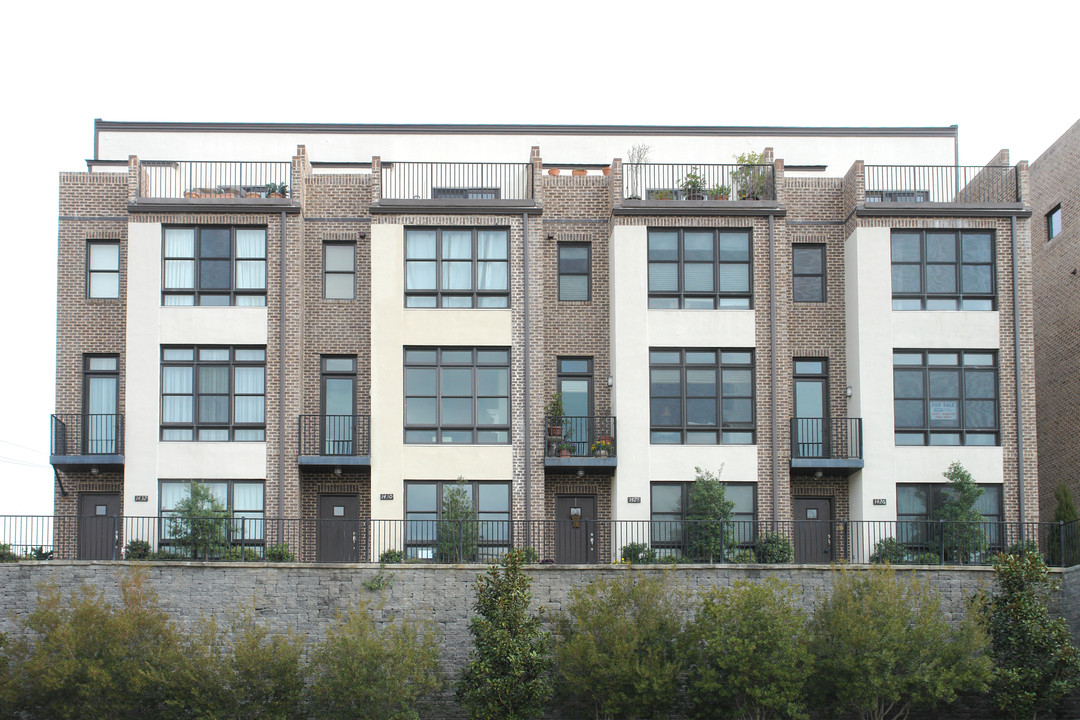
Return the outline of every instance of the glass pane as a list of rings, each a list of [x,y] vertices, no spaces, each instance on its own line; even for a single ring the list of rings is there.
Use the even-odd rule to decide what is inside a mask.
[[[468,290],[472,289],[472,270],[473,266],[471,262],[442,262],[442,286],[444,289],[457,290]]]
[[[565,415],[571,417],[584,417],[589,415],[589,405],[590,397],[589,388],[590,384],[587,379],[564,379],[559,380],[559,389],[562,394],[562,398]]]
[[[436,289],[436,263],[432,261],[411,261],[406,263],[406,290],[432,290]]]
[[[229,378],[229,368],[226,366],[202,366],[198,370],[199,393],[229,393],[229,388],[228,380]]]
[[[199,304],[203,306],[230,306],[230,296],[226,294],[222,295],[218,295],[202,294],[199,299]]]
[[[504,365],[509,363],[509,352],[505,350],[477,350],[477,364],[502,364]]]
[[[930,415],[930,427],[935,428],[945,427],[946,428],[959,427],[959,400],[935,400],[931,399],[929,403]]]
[[[681,407],[681,400],[678,398],[659,398],[655,397],[650,400],[650,410],[651,424],[654,426],[682,426]]]
[[[721,355],[721,362],[725,365],[749,365],[752,361],[752,354],[748,352],[723,352]]]
[[[572,373],[590,373],[589,360],[585,359],[574,359],[562,358],[558,360],[558,372],[567,374]]]
[[[406,255],[407,259],[434,259],[436,255],[436,234],[434,230],[408,230],[406,233]]]
[[[231,285],[230,270],[230,262],[227,260],[200,260],[200,276],[199,281],[201,289],[230,289]]]
[[[922,289],[920,267],[916,265],[892,265],[892,288],[894,293],[919,293]]]
[[[508,406],[508,400],[505,398],[479,398],[477,401],[477,424],[481,426],[486,425],[509,425]]]
[[[678,292],[678,265],[673,263],[650,263],[648,268],[649,286],[649,292]]]
[[[651,503],[651,510],[654,515],[657,513],[682,513],[682,496],[683,498],[682,486],[678,484],[653,484],[651,490],[652,494]]]
[[[467,430],[453,431],[445,430],[440,433],[440,441],[447,444],[454,443],[464,444],[473,442],[473,430]]]
[[[956,282],[956,267],[952,265],[928,265],[926,268],[927,293],[955,293],[957,289]]]
[[[119,274],[110,272],[108,273],[91,273],[90,280],[89,296],[93,298],[115,298],[119,297]]]
[[[894,298],[892,304],[892,309],[899,311],[909,311],[913,310],[917,311],[922,309],[922,299],[898,299]]]
[[[824,418],[824,383],[820,381],[807,381],[797,381],[795,385],[795,415],[799,418]]]
[[[718,288],[720,292],[749,292],[750,287],[749,272],[749,266],[741,264],[721,264],[718,268],[718,276],[719,284]]]
[[[722,261],[732,262],[749,261],[749,236],[743,232],[732,233],[728,232],[721,232],[719,235],[719,259]]]
[[[894,438],[895,445],[899,446],[912,445],[918,446],[925,445],[925,436],[921,433],[896,433]]]
[[[477,488],[478,512],[493,513],[509,512],[509,486],[504,483],[478,483]]]
[[[176,258],[194,258],[194,246],[195,230],[192,228],[167,228],[165,231],[165,256]]]
[[[472,368],[441,368],[441,391],[444,396],[473,396],[473,372]]]
[[[965,395],[967,398],[986,399],[993,399],[997,397],[995,378],[995,373],[991,371],[972,371],[970,370],[965,373]]]
[[[822,277],[806,276],[798,276],[793,279],[793,300],[796,302],[819,302],[823,300],[823,286]]]
[[[995,428],[997,425],[995,414],[995,402],[991,400],[969,400],[965,402],[965,427],[970,428],[977,428],[984,429]]]
[[[651,297],[648,300],[648,305],[649,309],[677,309],[679,306],[678,298],[670,297],[661,298]]]
[[[928,517],[928,488],[923,486],[897,485],[897,515],[920,515]]]
[[[325,258],[325,267],[326,271],[348,272],[350,273],[354,271],[354,257],[355,247],[351,245],[342,245],[328,244],[324,246]]]
[[[266,276],[265,261],[261,260],[255,261],[248,260],[236,262],[236,289],[265,289],[266,285]]]
[[[894,353],[894,365],[921,365],[923,361],[921,353]]]
[[[960,444],[960,436],[956,433],[932,433],[930,436],[930,445],[946,445],[951,446]]]
[[[236,254],[238,258],[257,258],[264,259],[266,256],[266,231],[262,229],[236,229],[236,242],[237,250]]]
[[[894,393],[896,398],[921,398],[925,396],[924,386],[923,382],[924,374],[922,370],[894,370]]]
[[[749,397],[752,393],[752,374],[750,370],[744,370],[724,369],[722,372],[722,391],[725,396],[744,396]]]
[[[717,393],[716,382],[716,370],[687,369],[686,373],[687,383],[687,396],[694,397],[716,397]]]
[[[701,431],[697,430],[693,431],[689,430],[686,433],[686,444],[692,445],[695,444],[703,444],[713,445],[718,444],[718,433],[715,431]]]
[[[798,375],[819,375],[824,374],[824,362],[820,361],[806,360],[796,360],[794,364],[794,372]]]
[[[994,355],[991,353],[977,353],[969,352],[964,354],[964,366],[994,366]]]
[[[933,398],[954,398],[959,397],[959,371],[933,370],[929,372],[929,384],[930,396]]]
[[[711,296],[707,297],[697,297],[689,296],[685,298],[683,307],[687,309],[714,309],[716,305],[716,298]]]
[[[677,369],[669,369],[653,368],[650,372],[650,394],[653,396],[679,396],[681,393],[681,372]]]
[[[406,412],[405,423],[408,425],[437,425],[436,412],[436,402],[435,398],[415,398],[411,397],[406,399]]]
[[[713,232],[698,232],[686,231],[684,234],[684,260],[687,262],[697,261],[702,262],[710,262],[714,261]]]
[[[952,233],[938,233],[928,232],[926,236],[926,259],[928,263],[945,262],[956,262],[956,236]]]
[[[823,248],[816,246],[793,246],[793,263],[794,271],[799,274],[821,274],[823,270]]]
[[[973,299],[965,298],[962,302],[962,309],[970,311],[988,311],[993,310],[993,301],[989,299]]]
[[[921,261],[920,236],[916,233],[894,233],[891,240],[891,256],[893,262],[917,263]]]
[[[925,427],[925,423],[923,411],[923,400],[895,400],[894,405],[894,420],[896,428],[902,428],[907,427],[916,428]]]
[[[957,299],[953,298],[944,298],[946,299],[930,297],[926,300],[925,309],[929,311],[952,311],[957,309]]]
[[[966,265],[962,269],[963,293],[973,293],[988,294],[992,292],[991,269],[990,265],[980,265],[976,266]]]
[[[164,367],[162,373],[162,389],[163,393],[172,394],[190,394],[193,390],[192,379],[194,370],[190,367]]]
[[[959,365],[959,356],[955,353],[945,353],[933,352],[927,354],[927,361],[928,365],[944,366],[943,365],[955,366]]]
[[[324,393],[323,410],[326,415],[335,416],[351,416],[353,412],[354,392],[354,377],[326,377],[323,379],[324,385]]]
[[[559,300],[564,301],[586,301],[589,299],[588,290],[588,280],[587,276],[581,275],[574,275],[572,276],[564,275],[559,277]]]
[[[687,426],[696,425],[714,426],[718,425],[717,416],[717,401],[713,398],[687,398],[686,422]],[[665,423],[654,423],[657,424],[667,424]]]
[[[118,358],[114,357],[89,357],[87,366],[89,370],[106,371],[113,371],[117,370]]]
[[[508,308],[508,298],[504,295],[500,296],[481,296],[477,298],[477,307],[482,308]]]
[[[341,274],[327,274],[325,277],[325,296],[329,299],[354,299],[355,276],[351,273],[347,274],[343,273]]]
[[[237,423],[245,423],[260,424],[265,422],[265,403],[263,395],[256,395],[252,396],[236,396],[234,399],[234,421]]]
[[[585,273],[589,272],[589,251],[587,247],[579,246],[559,245],[559,271],[562,273]]]
[[[165,265],[165,270],[164,287],[167,289],[194,289],[194,260],[166,260]]]
[[[648,261],[678,261],[678,234],[673,232],[650,232],[648,238]]]
[[[191,361],[194,357],[194,351],[190,348],[164,348],[162,352],[162,359],[165,361]]]
[[[406,299],[406,307],[427,308],[432,308],[436,307],[436,300],[435,296],[408,296]]]
[[[256,361],[261,362],[265,360],[265,350],[261,348],[237,348],[234,353],[236,361]],[[227,349],[224,352],[224,359],[227,359]],[[201,359],[207,359],[205,356]]]
[[[650,442],[653,444],[681,444],[682,440],[681,432],[659,431],[652,431],[650,435]]]
[[[228,396],[200,396],[199,401],[199,422],[204,423],[218,423],[223,424],[229,422],[229,400]]]
[[[751,399],[734,399],[724,398],[722,402],[723,424],[738,423],[749,423],[753,421],[753,411]]]
[[[713,290],[713,265],[701,263],[689,263],[684,265],[684,290],[687,292],[709,292]]]
[[[675,351],[650,350],[650,363],[657,364],[679,364],[681,360],[680,352]]]
[[[441,417],[441,423],[444,425],[473,425],[473,405],[474,401],[471,397],[467,398],[444,398],[440,401]]]
[[[231,241],[229,228],[203,228],[200,232],[200,258],[228,258],[232,255],[230,245]]]
[[[732,513],[739,514],[749,514],[753,513],[754,507],[754,487],[751,485],[739,485],[734,484],[725,486],[725,495],[726,499],[735,503]]]
[[[89,247],[89,261],[91,270],[119,270],[119,245],[112,243],[91,243]]]
[[[477,235],[478,249],[478,258],[490,260],[497,259],[507,260],[508,238],[507,231],[501,230],[495,231],[478,231]]]
[[[442,230],[442,254],[444,260],[457,259],[472,259],[472,231]]]
[[[716,364],[716,353],[713,351],[687,351],[685,355],[687,364]]]
[[[406,483],[406,494],[405,507],[407,513],[413,513],[420,512],[433,513],[437,512],[436,502],[437,490],[435,483]]]
[[[962,250],[962,258],[964,263],[991,263],[991,239],[989,234],[983,234],[963,233],[961,238]]]
[[[471,350],[443,350],[442,355],[442,362],[445,364],[472,364],[473,360],[473,354]]]
[[[495,291],[508,289],[508,267],[505,261],[497,262],[479,262],[477,268],[477,286],[479,290]]]

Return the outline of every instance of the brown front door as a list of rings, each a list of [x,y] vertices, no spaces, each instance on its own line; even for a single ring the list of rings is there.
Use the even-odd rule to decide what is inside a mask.
[[[596,543],[597,539],[596,502],[595,496],[556,496],[556,562],[561,563],[595,563],[597,558]]]
[[[793,501],[794,523],[794,538],[795,562],[813,564],[831,563],[834,559],[833,544],[833,528],[830,498],[820,498],[796,497]]]
[[[123,520],[121,516],[121,497],[119,493],[84,493],[79,496],[78,560],[110,560],[119,559]]]
[[[319,495],[318,503],[317,562],[358,562],[359,558],[360,531],[358,513],[358,500],[357,496],[331,495]]]

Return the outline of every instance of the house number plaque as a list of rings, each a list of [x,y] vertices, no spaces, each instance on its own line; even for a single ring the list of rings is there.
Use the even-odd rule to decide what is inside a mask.
[[[380,496],[380,500],[393,500],[394,498],[394,494],[392,493],[381,493]]]
[[[641,500],[640,496],[628,496],[627,501],[632,504],[640,504]]]
[[[134,502],[148,502],[148,495],[135,495],[134,498]]]
[[[873,498],[873,506],[883,506],[887,505],[887,498]]]

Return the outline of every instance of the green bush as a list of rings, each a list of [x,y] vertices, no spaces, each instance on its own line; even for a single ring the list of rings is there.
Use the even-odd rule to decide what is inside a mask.
[[[734,547],[734,529],[732,523],[734,503],[726,498],[724,485],[718,480],[723,470],[722,466],[716,474],[695,466],[695,478],[689,489],[686,525],[688,558],[697,562],[723,562],[727,551]]]
[[[793,549],[790,539],[779,533],[767,532],[759,536],[755,548],[755,556],[758,563],[770,564],[791,563],[793,558]]]
[[[305,682],[305,666],[302,659],[304,644],[303,638],[290,631],[284,635],[271,633],[265,626],[255,622],[253,611],[249,608],[236,619],[231,630],[231,654],[221,668],[221,678],[228,692],[227,718],[265,718],[269,720],[289,720],[303,716],[302,705]]]
[[[988,547],[983,516],[975,506],[984,490],[976,484],[970,473],[958,462],[953,462],[942,475],[950,481],[945,498],[935,513],[934,520],[945,521],[940,527],[941,536],[935,535],[932,545],[939,555],[939,563],[942,556],[946,564],[965,564],[975,561]]]
[[[401,550],[393,549],[387,549],[380,554],[379,558],[379,562],[385,564],[392,564],[403,563],[405,560],[404,554]]]
[[[634,564],[644,564],[656,562],[656,556],[654,551],[647,543],[629,543],[621,548],[620,556],[622,561]]]
[[[1040,556],[1038,543],[1033,540],[1028,539],[1013,543],[1006,549],[1006,553],[1010,555],[1016,555],[1021,556],[1031,552]]]
[[[1080,563],[1080,526],[1076,522],[1080,517],[1073,501],[1072,493],[1066,485],[1060,483],[1055,490],[1056,504],[1052,519],[1056,523],[1063,523],[1050,527],[1047,539],[1048,563],[1053,566],[1062,566],[1069,567]]]
[[[221,556],[228,544],[227,531],[231,515],[229,511],[212,493],[209,487],[203,483],[193,482],[188,496],[177,502],[172,516],[166,519],[173,544],[184,557],[192,559],[215,559]]]
[[[941,565],[941,558],[939,554],[932,552],[924,552],[913,556],[911,559],[911,564],[920,565]]]
[[[464,478],[459,476],[457,485],[444,487],[440,519],[437,521],[435,556],[437,561],[443,563],[460,563],[471,562],[476,559],[478,544],[478,525],[471,495],[470,486],[466,484]]]
[[[520,562],[523,564],[537,564],[540,560],[539,555],[534,546],[524,546],[517,551],[520,553]]]
[[[152,553],[152,548],[149,542],[145,540],[135,539],[127,543],[124,547],[124,559],[131,561],[150,560]]]
[[[45,551],[44,546],[31,547],[27,552],[27,557],[32,560],[37,561],[46,561],[51,560],[54,556],[54,550]]]
[[[874,553],[869,557],[872,564],[889,564],[898,565],[906,562],[908,555],[908,548],[894,538],[889,537],[878,541],[875,545]]]
[[[692,717],[705,720],[715,718],[806,718],[804,687],[813,674],[806,615],[799,607],[795,588],[769,577],[762,585],[738,580],[733,587],[708,590],[701,594],[699,604],[684,636],[685,653],[689,666],[687,685]]]
[[[757,561],[753,550],[749,548],[740,548],[729,554],[728,561],[729,563],[738,564],[755,564]]]
[[[19,562],[20,559],[17,553],[11,549],[10,545],[6,544],[0,544],[0,563],[10,563]]]
[[[287,543],[272,544],[266,547],[265,558],[268,562],[281,563],[287,563],[296,561],[295,555],[291,551]]]
[[[670,712],[677,698],[683,671],[683,659],[677,645],[682,629],[684,601],[682,592],[671,585],[670,578],[637,578],[635,572],[625,572],[610,580],[602,578],[572,590],[566,610],[556,618],[554,626],[557,640],[555,650],[557,692],[563,701],[585,711],[591,717],[635,718],[661,716]]]
[[[241,548],[240,546],[230,545],[221,554],[221,560],[227,562],[257,562],[261,560],[254,548],[249,547]]]

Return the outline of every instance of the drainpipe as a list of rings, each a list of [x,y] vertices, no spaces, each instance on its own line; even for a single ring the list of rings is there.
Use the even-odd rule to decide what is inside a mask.
[[[769,237],[770,317],[771,386],[771,405],[772,461],[773,486],[772,499],[772,518],[775,531],[779,518],[779,469],[778,426],[777,373],[776,304],[775,255],[774,246],[774,215],[770,214],[768,218]]]
[[[1020,316],[1018,282],[1018,268],[1017,227],[1016,215],[1010,217],[1011,236],[1012,270],[1014,341],[1014,364],[1016,404],[1017,434],[1017,468],[1019,521],[1022,529],[1025,516],[1024,477],[1024,431],[1022,411],[1023,405],[1023,398],[1021,368],[1021,350],[1019,325],[1020,321]]]
[[[285,461],[285,379],[286,302],[286,214],[283,210],[280,215],[279,321],[279,386],[278,390],[279,402],[278,455],[278,499],[279,533],[278,542],[283,542],[282,523],[284,516]]]
[[[530,532],[531,526],[531,484],[530,451],[531,440],[530,427],[531,400],[530,389],[530,356],[529,352],[530,344],[530,326],[529,269],[528,214],[523,211],[522,218],[523,252],[524,336],[524,357],[523,380],[525,399],[524,428],[524,460],[525,508],[526,534]]]

